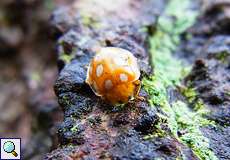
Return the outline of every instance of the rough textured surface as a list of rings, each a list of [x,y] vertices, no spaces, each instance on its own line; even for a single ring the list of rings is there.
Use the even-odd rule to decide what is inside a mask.
[[[229,159],[230,152],[229,151],[229,142],[230,134],[229,130],[230,114],[230,95],[229,97],[230,86],[229,79],[230,81],[229,72],[229,54],[228,37],[223,36],[219,36],[210,39],[206,46],[201,50],[203,54],[204,58],[200,58],[196,60],[192,71],[187,78],[187,84],[191,87],[195,88],[198,93],[198,97],[202,99],[205,106],[211,111],[207,116],[208,119],[215,121],[219,126],[215,128],[210,127],[204,128],[202,131],[210,140],[211,147],[219,159]],[[222,43],[218,45],[220,39]]]
[[[229,130],[230,114],[230,97],[229,93],[230,89],[230,67],[230,47],[229,30],[227,29],[229,25],[228,14],[230,10],[229,6],[230,4],[228,1],[216,1],[207,5],[203,16],[199,18],[203,20],[199,22],[193,27],[189,30],[195,35],[192,39],[187,41],[186,45],[182,46],[185,52],[191,54],[186,56],[189,61],[194,63],[191,73],[187,76],[186,81],[187,86],[195,89],[197,93],[197,98],[201,98],[204,104],[210,111],[206,116],[209,119],[214,121],[217,125],[216,127],[203,127],[202,130],[203,134],[209,138],[211,148],[215,153],[218,158],[226,160],[230,158],[229,142],[230,134]],[[191,50],[195,47],[194,51]]]
[[[229,126],[227,127],[214,128],[210,127],[204,128],[203,127],[202,132],[206,134],[210,141],[210,145],[212,149],[218,157],[220,159],[226,160],[229,159],[230,155],[229,148],[230,150],[230,141],[229,143],[230,134],[229,136],[230,128]]]
[[[149,0],[135,1],[119,0],[115,6],[107,5],[112,2],[92,1],[90,3],[87,1],[74,1],[71,6],[64,6],[54,11],[51,20],[53,30],[58,42],[57,50],[58,54],[58,66],[60,73],[54,86],[58,101],[64,112],[64,120],[58,129],[58,134],[60,147],[45,156],[45,159],[150,159],[158,158],[167,159],[174,159],[183,157],[189,159],[198,159],[190,148],[177,140],[172,134],[166,126],[160,126],[164,133],[159,133],[158,125],[167,123],[161,123],[162,119],[155,113],[159,113],[158,108],[151,108],[147,101],[148,95],[142,89],[140,95],[146,98],[142,101],[137,100],[121,108],[112,106],[104,103],[101,99],[95,96],[89,87],[85,83],[87,65],[97,49],[102,46],[112,46],[119,47],[130,50],[139,60],[141,68],[142,76],[149,75],[154,68],[150,68],[148,53],[148,46],[146,42],[148,40],[148,36],[154,34],[154,28],[157,17],[167,3],[165,1]],[[229,32],[227,29],[229,25],[228,14],[229,12],[228,1],[205,1],[204,6],[204,14],[198,18],[197,24],[188,30],[192,36],[190,39],[188,34],[182,35],[182,42],[175,56],[184,60],[189,64],[194,64],[191,73],[185,78],[184,82],[187,87],[195,88],[198,97],[211,112],[205,116],[216,123],[216,127],[207,126],[201,128],[203,135],[207,137],[209,141],[211,149],[219,159],[230,159],[229,154],[229,117],[230,113],[229,94],[229,61]],[[169,92],[169,101],[177,99],[185,99],[180,93],[176,94]],[[148,139],[149,134],[156,135]],[[124,11],[128,8],[130,12]],[[177,135],[185,134],[182,132]],[[88,10],[90,5],[92,9]],[[143,30],[144,26],[147,32]]]
[[[192,87],[195,87],[198,92],[200,97],[209,107],[212,111],[210,116],[208,117],[212,118],[217,122],[221,123],[223,125],[229,125],[230,119],[230,97],[228,93],[230,90],[229,79],[230,81],[229,69],[230,55],[229,40],[230,40],[228,36],[214,36],[207,42],[201,50],[202,54],[200,54],[202,57],[195,61],[195,64],[192,71],[188,77],[187,77],[189,82]]]
[[[154,124],[157,124],[159,119],[155,110],[148,105],[146,92],[141,91],[141,95],[145,97],[145,101],[136,101],[127,105],[122,108],[116,108],[105,103],[93,94],[91,90],[85,83],[86,70],[90,59],[94,54],[96,49],[101,46],[112,46],[119,47],[130,50],[139,60],[141,68],[142,76],[151,73],[151,68],[149,64],[146,41],[148,36],[146,32],[143,31],[143,27],[154,26],[156,20],[156,16],[160,13],[164,6],[164,1],[154,1],[156,0],[144,1],[119,1],[118,5],[124,6],[121,8],[115,6],[102,10],[100,1],[94,1],[96,9],[112,15],[109,19],[102,16],[103,12],[96,15],[86,11],[88,3],[87,1],[76,1],[73,7],[64,7],[57,10],[52,17],[52,23],[55,28],[55,33],[61,37],[58,39],[59,67],[60,73],[55,85],[55,90],[58,100],[64,111],[64,122],[59,127],[58,135],[61,145],[72,145],[75,147],[60,148],[47,155],[44,159],[61,159],[65,157],[89,159],[104,159],[108,158],[113,159],[151,159],[161,157],[168,159],[174,159],[181,156],[181,148],[188,151],[186,157],[194,157],[189,148],[183,145],[170,135],[166,138],[159,138],[145,141],[144,136],[155,131]],[[132,8],[132,14],[127,15],[119,11],[123,8]],[[75,11],[77,6],[78,12]]]

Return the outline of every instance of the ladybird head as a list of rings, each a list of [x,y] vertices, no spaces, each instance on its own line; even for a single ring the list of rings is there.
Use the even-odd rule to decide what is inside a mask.
[[[136,81],[139,81],[140,74],[140,70],[138,65],[137,60],[132,53],[124,49],[112,47],[106,47],[100,49],[93,59],[91,61],[87,73],[86,83],[88,83],[96,95],[100,96],[110,102],[114,104],[120,102],[125,103],[131,98],[135,96],[136,85]]]

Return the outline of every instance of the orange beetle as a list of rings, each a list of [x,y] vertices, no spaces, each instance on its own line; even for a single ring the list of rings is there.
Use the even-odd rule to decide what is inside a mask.
[[[119,48],[113,47],[104,47],[99,50],[93,59],[92,59],[88,68],[87,74],[86,83],[89,84],[92,89],[97,96],[99,96],[113,104],[123,103],[127,103],[131,99],[135,98],[138,94],[140,89],[141,84],[139,79],[140,75],[140,70],[138,65],[137,60],[132,53],[127,50]]]

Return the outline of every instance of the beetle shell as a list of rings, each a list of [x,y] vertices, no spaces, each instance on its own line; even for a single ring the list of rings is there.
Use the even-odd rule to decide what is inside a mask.
[[[113,104],[122,103],[127,103],[131,99],[137,96],[140,88],[140,83],[139,79],[140,75],[140,70],[138,65],[137,60],[132,53],[127,50],[119,48],[113,47],[104,47],[99,50],[91,61],[87,71],[86,83],[89,84],[92,89],[97,96],[99,96]]]

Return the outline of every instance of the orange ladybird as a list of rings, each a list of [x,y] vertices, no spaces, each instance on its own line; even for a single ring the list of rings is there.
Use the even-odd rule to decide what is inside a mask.
[[[131,99],[135,98],[138,95],[140,87],[140,79],[139,81],[140,74],[140,70],[138,65],[137,60],[132,53],[127,50],[119,48],[113,47],[104,47],[99,50],[93,59],[92,59],[88,68],[86,82],[92,89],[97,96],[99,96],[113,104],[123,103],[127,103]]]

